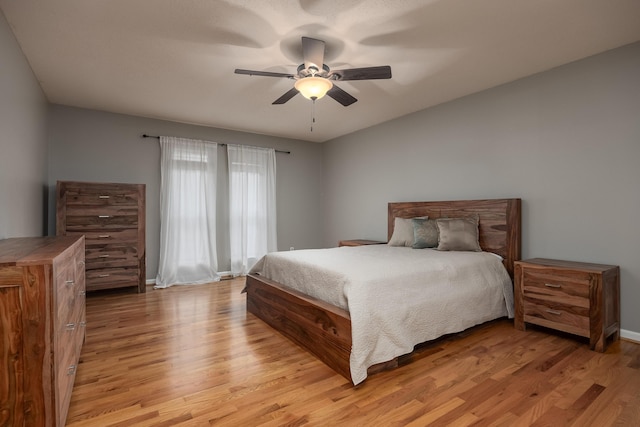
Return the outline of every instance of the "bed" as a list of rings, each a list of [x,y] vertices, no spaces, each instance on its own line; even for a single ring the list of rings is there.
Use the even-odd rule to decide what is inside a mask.
[[[361,306],[373,306],[370,299],[365,303],[358,303],[354,297],[363,293],[361,282],[378,293],[400,286],[407,286],[407,277],[387,274],[381,260],[379,270],[367,267],[366,272],[353,267],[346,282],[350,300],[346,304],[338,298],[312,296],[308,286],[322,283],[324,289],[326,276],[341,278],[342,271],[333,274],[331,270],[319,270],[304,266],[294,275],[304,291],[294,289],[297,284],[288,283],[272,271],[295,271],[295,264],[284,264],[267,270],[264,257],[246,278],[247,310],[313,354],[334,370],[357,384],[376,371],[396,367],[400,356],[411,351],[418,342],[401,342],[392,354],[385,348],[380,351],[375,348],[382,339],[377,338],[377,331],[387,328],[412,335],[410,339],[415,341],[417,334],[408,327],[414,323],[413,313],[424,311],[432,315],[438,310],[412,308],[394,324],[396,316],[391,316],[380,324],[371,321],[371,315],[381,317],[382,313],[362,314]],[[489,199],[439,202],[405,202],[388,204],[388,237],[392,238],[397,218],[413,218],[426,216],[431,219],[446,218],[477,217],[478,242],[483,252],[453,254],[455,258],[468,258],[474,262],[479,258],[486,258],[487,263],[500,264],[503,284],[496,284],[504,289],[506,281],[512,293],[513,262],[520,259],[521,199]],[[391,248],[388,244],[362,247],[301,251],[295,254],[272,254],[267,264],[277,266],[275,258],[300,259],[300,265],[306,262],[305,257],[317,259],[353,256],[357,259],[377,257],[382,260],[399,252],[422,264],[421,257],[432,252],[438,266],[443,253],[431,249]],[[495,308],[493,303],[491,313],[459,322],[451,330],[446,319],[434,319],[428,323],[443,325],[438,333],[445,334],[460,331],[476,324],[509,314],[508,310]],[[364,341],[369,346],[373,346],[371,357],[363,357],[362,345]],[[438,337],[427,334],[424,342]],[[468,268],[455,268],[455,274]],[[480,276],[473,270],[471,276]],[[411,322],[406,322],[407,316],[411,316]],[[389,293],[385,298],[394,299]],[[344,263],[356,265],[356,261]],[[357,286],[348,281],[358,282]],[[369,338],[363,340],[363,334]],[[397,340],[391,335],[391,341]],[[503,303],[508,307],[508,300]]]

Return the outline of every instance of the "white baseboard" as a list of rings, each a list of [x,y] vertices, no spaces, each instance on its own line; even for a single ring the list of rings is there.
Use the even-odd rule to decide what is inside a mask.
[[[620,333],[620,337],[628,340],[640,343],[640,333],[632,331],[621,329]]]
[[[218,274],[221,278],[225,278],[233,275],[231,273],[230,271],[221,271],[223,272],[218,272]],[[154,285],[156,284],[156,280],[154,279],[147,279],[145,283],[147,284],[145,285]]]

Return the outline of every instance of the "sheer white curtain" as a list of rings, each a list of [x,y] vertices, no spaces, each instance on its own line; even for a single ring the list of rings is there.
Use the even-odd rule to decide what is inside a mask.
[[[207,283],[220,280],[217,270],[216,233],[216,185],[217,163],[217,144],[208,142],[172,137],[161,137],[161,192],[160,196],[161,216],[160,254],[156,288],[164,288],[174,285]]]
[[[230,204],[230,240],[231,272],[234,276],[246,274],[260,258],[268,252],[277,251],[276,228],[276,172],[275,149],[270,149],[233,145],[227,145],[228,156]]]

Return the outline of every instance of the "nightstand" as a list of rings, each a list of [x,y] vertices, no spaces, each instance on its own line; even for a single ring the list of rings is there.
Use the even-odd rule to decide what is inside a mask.
[[[367,245],[386,244],[386,242],[380,241],[361,239],[356,239],[352,240],[342,240],[339,242],[339,246],[362,246]]]
[[[619,339],[620,327],[620,278],[618,266],[537,258],[515,262],[515,329],[525,330],[525,322],[589,338],[590,348],[596,351],[603,352],[606,348],[607,337],[613,336],[613,340]]]

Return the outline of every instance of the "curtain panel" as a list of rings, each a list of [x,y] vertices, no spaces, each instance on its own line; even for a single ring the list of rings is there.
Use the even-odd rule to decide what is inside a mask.
[[[270,149],[227,144],[229,177],[230,227],[230,240],[231,272],[234,276],[245,275],[258,260],[268,252],[277,251],[276,208],[276,170],[275,149]]]
[[[155,288],[165,288],[173,285],[198,284],[219,281],[216,245],[216,207],[217,143],[164,136],[160,138],[161,154],[161,175],[160,214],[161,226],[159,267]]]

